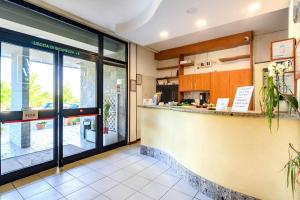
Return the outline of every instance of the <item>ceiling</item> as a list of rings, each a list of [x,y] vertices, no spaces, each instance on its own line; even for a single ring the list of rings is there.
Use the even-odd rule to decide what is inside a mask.
[[[106,29],[110,30],[123,38],[158,51],[168,48],[180,46],[186,44],[197,42],[239,32],[253,30],[261,33],[275,31],[279,29],[287,28],[287,8],[290,0],[191,0],[93,0],[41,0],[46,4],[56,7]],[[254,12],[248,13],[248,7],[254,3],[260,3],[260,8]],[[203,27],[200,28],[194,25],[198,19],[204,19],[208,23]],[[159,33],[166,30],[170,35],[162,38]],[[119,29],[118,27],[123,24],[130,26],[130,29]],[[141,21],[137,22],[138,19],[144,19]]]

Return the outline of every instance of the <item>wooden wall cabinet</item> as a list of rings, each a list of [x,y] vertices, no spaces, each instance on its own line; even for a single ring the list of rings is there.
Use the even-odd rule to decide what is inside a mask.
[[[211,77],[211,73],[203,73],[201,74],[182,75],[179,76],[179,90],[180,92],[195,91],[199,91],[210,90],[210,89],[211,80],[210,82]]]
[[[251,69],[243,69],[241,70],[236,70],[230,71],[230,77],[229,86],[230,90],[229,97],[230,98],[229,105],[232,106],[235,96],[237,88],[239,87],[248,86],[252,85],[251,79],[252,81],[251,75],[252,77]]]
[[[195,74],[195,88],[193,88],[197,91],[209,91],[211,88],[211,73],[203,73],[199,74]]]
[[[218,98],[228,98],[230,93],[229,85],[229,81],[230,75],[229,71],[223,71],[221,72],[213,72],[211,76],[211,86],[210,97],[210,101],[215,104],[216,104]]]
[[[216,104],[218,98],[230,98],[229,105],[231,107],[233,103],[235,96],[236,91],[238,87],[247,86],[252,85],[252,80],[251,75],[252,77],[251,69],[242,69],[240,70],[235,70],[219,72],[214,72],[212,73],[211,84],[211,102],[215,104]]]

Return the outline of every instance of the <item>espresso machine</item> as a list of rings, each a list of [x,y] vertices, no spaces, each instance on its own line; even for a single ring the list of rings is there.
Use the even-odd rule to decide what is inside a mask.
[[[205,92],[200,92],[199,96],[200,104],[200,105],[207,104],[210,102],[210,95],[209,91],[203,91]]]

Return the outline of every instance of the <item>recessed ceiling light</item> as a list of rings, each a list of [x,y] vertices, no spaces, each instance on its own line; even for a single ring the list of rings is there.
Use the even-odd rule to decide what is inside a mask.
[[[200,19],[196,21],[195,25],[200,28],[206,26],[207,22],[207,21],[203,19]]]
[[[170,34],[166,31],[162,31],[161,33],[160,31],[160,36],[162,37],[166,37]]]
[[[256,11],[260,9],[261,5],[260,2],[255,2],[257,3],[254,3],[248,6],[248,12],[251,13]]]

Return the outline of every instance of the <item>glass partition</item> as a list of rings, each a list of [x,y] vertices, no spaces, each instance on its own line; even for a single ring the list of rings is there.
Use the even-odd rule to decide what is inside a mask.
[[[103,101],[103,145],[105,146],[123,141],[126,139],[126,121],[127,113],[126,115],[127,101],[127,82],[126,75],[127,71],[126,68],[117,67],[112,65],[104,65],[103,82],[103,90],[104,94]]]
[[[104,37],[104,48],[103,52],[104,56],[110,58],[121,61],[126,61],[126,46],[125,44],[107,37]]]

